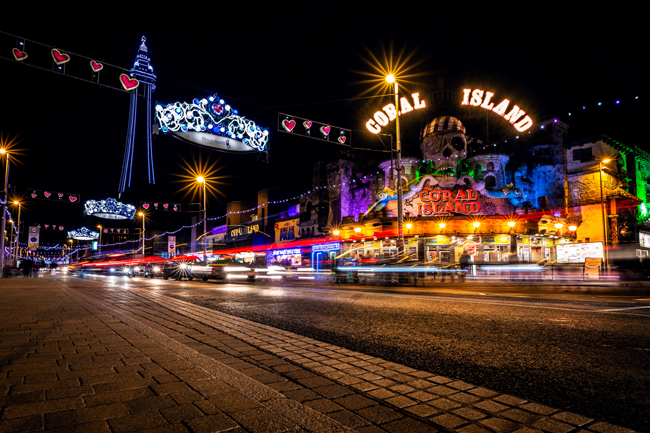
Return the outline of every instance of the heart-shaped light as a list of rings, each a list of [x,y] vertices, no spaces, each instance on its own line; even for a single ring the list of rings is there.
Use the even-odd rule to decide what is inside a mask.
[[[145,203],[144,205],[143,203],[143,208],[146,209],[147,209],[151,206],[147,203]]]
[[[71,196],[70,195],[69,200],[74,203],[77,199],[77,197],[75,196]]]
[[[163,207],[166,209],[167,209],[169,205],[166,203],[162,205],[164,206]]]
[[[52,194],[48,192],[44,192],[44,194],[48,199],[51,195]]]
[[[296,122],[293,120],[283,119],[282,124],[283,128],[288,132],[292,132],[293,128],[294,129]]]
[[[37,196],[37,194],[33,193],[31,194],[32,198],[36,198]]]
[[[59,65],[66,63],[70,60],[70,56],[67,54],[62,53],[57,49],[52,49],[51,52],[53,58],[56,64]]]
[[[346,136],[340,136],[339,138],[338,136],[338,140],[341,144],[345,144],[346,138]]]
[[[303,127],[304,125],[305,129],[310,129],[312,125],[312,121],[308,121],[308,120],[303,122]]]
[[[120,233],[120,229],[117,229],[117,233]]]
[[[48,226],[50,225],[46,224],[44,225],[46,229],[50,227]]]
[[[61,193],[59,193],[57,194],[59,198],[62,198],[63,196],[63,194]]]
[[[94,60],[91,60],[90,63],[91,68],[93,71],[94,72],[98,72],[102,70],[103,68],[103,64],[98,62]]]
[[[328,135],[331,129],[329,126],[322,126],[320,129],[321,132],[326,136]]]
[[[138,80],[134,78],[130,78],[129,76],[125,74],[121,74],[120,77],[120,81],[123,87],[126,91],[130,91],[137,88],[139,86],[139,82]]]
[[[108,232],[108,229],[104,229],[103,232],[106,233]]]
[[[177,211],[178,210],[176,204],[173,208],[174,211]]]
[[[63,230],[65,228],[63,226],[59,226],[59,230]]]
[[[14,56],[14,57],[17,61],[21,61],[25,60],[28,56],[26,52],[20,51],[19,49],[15,48],[14,47],[12,51]]]

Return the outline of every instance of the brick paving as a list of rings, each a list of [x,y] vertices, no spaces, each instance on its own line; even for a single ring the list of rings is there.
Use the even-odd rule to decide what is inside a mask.
[[[152,290],[107,285],[105,279],[49,278],[0,280],[0,432],[49,431],[263,432],[434,432],[439,431],[478,432],[625,433],[631,430],[429,372],[422,371],[181,301]]]

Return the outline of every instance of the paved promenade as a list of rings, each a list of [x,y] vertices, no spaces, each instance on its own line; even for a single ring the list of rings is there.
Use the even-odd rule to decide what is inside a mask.
[[[54,431],[105,432],[149,431],[154,432],[354,432],[364,433],[456,431],[466,433],[480,432],[623,433],[631,430],[429,372],[421,371],[177,300],[148,289],[125,289],[97,280],[61,276],[26,279],[0,279],[0,432]]]

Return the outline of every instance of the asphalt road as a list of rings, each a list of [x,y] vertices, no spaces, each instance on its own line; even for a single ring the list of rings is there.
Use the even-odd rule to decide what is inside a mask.
[[[650,431],[650,295],[620,296],[577,294],[530,293],[527,287],[502,289],[494,284],[488,287],[455,285],[452,289],[410,288],[387,290],[376,287],[348,287],[311,284],[226,284],[137,279],[124,284],[155,287],[167,295],[220,311],[428,371],[448,376],[638,430]]]

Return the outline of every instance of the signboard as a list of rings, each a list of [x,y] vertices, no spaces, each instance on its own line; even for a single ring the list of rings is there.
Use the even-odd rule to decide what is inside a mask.
[[[39,247],[40,227],[34,226],[30,226],[29,228],[28,239],[28,248],[31,250],[35,250]]]
[[[382,108],[382,111],[375,112],[373,119],[369,119],[366,123],[366,128],[374,134],[380,134],[382,126],[387,126],[390,121],[395,120],[398,114],[394,104],[390,103]],[[424,108],[426,105],[424,100],[420,100],[419,93],[414,93],[411,95],[413,102],[412,106],[406,97],[401,97],[400,102],[401,109],[399,115],[402,115],[416,109]]]
[[[461,213],[463,214],[478,213],[482,207],[478,201],[478,195],[476,191],[472,189],[459,189],[456,193],[449,190],[424,190],[420,191],[419,196],[420,202],[417,203],[417,211],[418,215],[428,215],[444,213]]]
[[[168,254],[172,255],[176,254],[176,236],[168,236]]]
[[[295,218],[297,219],[293,219],[275,223],[275,242],[278,243],[293,241],[299,237],[299,226],[300,218]]]
[[[381,241],[369,241],[364,243],[364,248],[366,249],[370,249],[381,248]]]
[[[463,99],[461,105],[467,105],[480,107],[491,111],[502,117],[514,126],[518,131],[522,132],[528,130],[533,124],[532,119],[522,110],[515,104],[506,115],[510,102],[508,99],[503,99],[503,101],[496,105],[491,100],[495,93],[489,91],[485,91],[481,89],[463,89]]]
[[[301,263],[301,248],[291,248],[289,249],[276,250],[269,252],[267,259],[268,265],[295,266],[299,266]]]
[[[602,259],[598,258],[587,257],[585,260],[585,266],[584,273],[585,277],[592,278],[599,278],[599,269],[602,264]]]
[[[238,240],[242,237],[246,237],[249,235],[259,231],[259,224],[252,224],[250,225],[238,226],[229,230],[228,234],[231,240]]]
[[[510,242],[510,236],[508,235],[491,235],[487,236],[482,236],[482,243],[485,244],[509,244]]]
[[[330,243],[328,244],[316,245],[312,246],[312,252],[323,252],[334,251],[338,251],[342,248],[340,243]]]
[[[641,247],[643,247],[650,248],[650,233],[647,233],[639,232],[639,242]]]
[[[591,243],[585,243],[571,244],[557,245],[557,259],[559,263],[585,263],[585,258],[597,258],[602,260],[604,256],[602,242],[595,242]]]
[[[424,241],[426,245],[447,245],[452,243],[450,238],[448,236],[442,235],[438,235],[432,238],[428,238]]]

